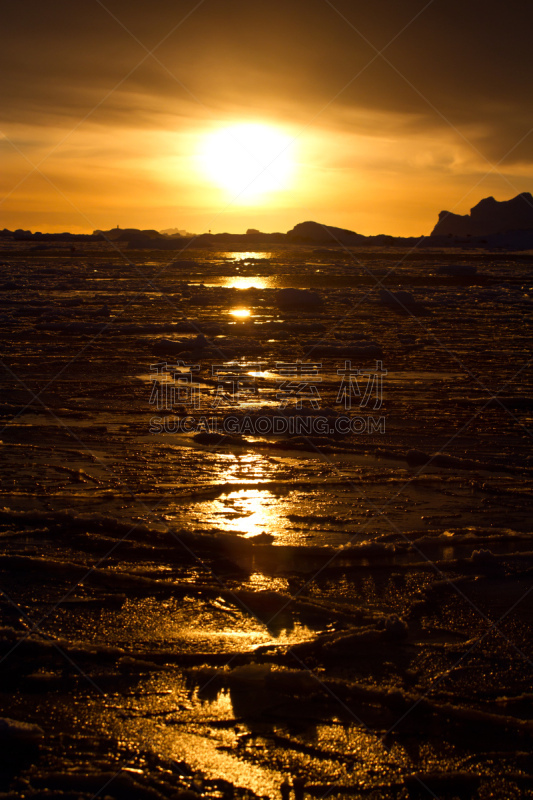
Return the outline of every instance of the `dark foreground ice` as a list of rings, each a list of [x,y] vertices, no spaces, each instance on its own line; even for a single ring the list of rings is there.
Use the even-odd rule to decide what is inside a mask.
[[[68,253],[22,248],[1,253],[2,417],[0,600],[0,798],[142,798],[249,797],[498,798],[532,796],[532,678],[531,383],[532,258],[529,254],[349,252],[300,248],[251,253],[189,250],[170,263],[166,254],[128,251],[129,262],[105,249]]]

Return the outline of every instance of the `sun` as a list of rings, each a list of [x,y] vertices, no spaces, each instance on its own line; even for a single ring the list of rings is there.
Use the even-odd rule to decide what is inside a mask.
[[[209,181],[224,189],[235,201],[248,202],[260,201],[265,194],[282,191],[290,186],[294,171],[293,151],[293,139],[279,128],[269,124],[249,122],[230,125],[209,133],[202,141],[200,156],[202,170]]]

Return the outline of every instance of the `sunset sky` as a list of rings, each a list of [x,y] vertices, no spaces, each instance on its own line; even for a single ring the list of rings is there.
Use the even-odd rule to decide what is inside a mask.
[[[154,0],[149,3],[120,0],[22,0],[2,5],[0,164],[1,228],[85,232],[113,226],[242,232],[251,227],[267,231],[286,231],[306,219],[369,234],[428,235],[443,208],[462,214],[488,194],[501,201],[533,188],[533,64],[531,43],[533,4],[518,0],[490,2],[477,0],[371,0]]]

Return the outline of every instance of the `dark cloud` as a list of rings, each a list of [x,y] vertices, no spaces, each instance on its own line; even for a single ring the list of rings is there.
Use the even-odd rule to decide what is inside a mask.
[[[165,0],[139,4],[118,0],[69,2],[55,0],[46,3],[24,0],[6,5],[3,11],[2,92],[9,117],[28,119],[57,114],[79,117],[120,84],[105,102],[100,114],[129,107],[132,125],[143,108],[179,113],[183,102],[218,113],[230,105],[282,116],[291,113],[303,121],[327,106],[323,119],[351,107],[410,114],[417,126],[478,126],[475,143],[490,158],[501,158],[533,124],[531,100],[532,69],[530,39],[533,22],[533,5],[520,0],[491,2],[436,0],[429,4],[420,0],[375,0],[368,2],[314,0],[273,2],[265,0],[217,0],[169,2]],[[530,159],[532,142],[511,154],[514,160]],[[164,68],[143,51],[155,47],[167,36],[155,53]],[[381,58],[371,59],[394,39]]]

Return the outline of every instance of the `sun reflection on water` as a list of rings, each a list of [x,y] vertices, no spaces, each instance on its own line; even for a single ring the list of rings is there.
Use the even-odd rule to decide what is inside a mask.
[[[249,317],[251,313],[249,309],[243,308],[235,308],[230,311],[230,314],[235,317],[244,319]]]
[[[246,489],[241,489],[222,496],[215,501],[213,513],[217,520],[218,525],[247,538],[252,537],[267,531],[272,532],[277,526],[276,499],[270,490]]]
[[[226,288],[232,288],[240,290],[245,290],[253,288],[260,289],[269,288],[272,284],[272,279],[256,276],[247,277],[243,276],[233,276],[226,279],[222,285]]]
[[[264,251],[255,251],[231,252],[220,253],[222,257],[235,262],[251,261],[249,260],[258,261],[256,260],[265,261],[270,260],[272,253]]]

